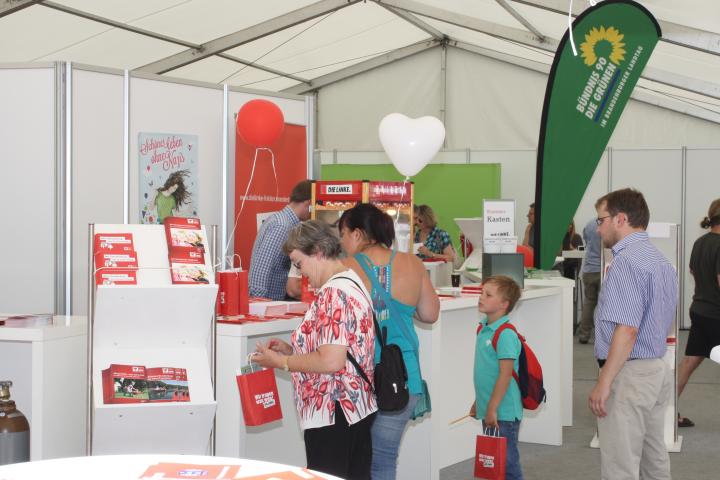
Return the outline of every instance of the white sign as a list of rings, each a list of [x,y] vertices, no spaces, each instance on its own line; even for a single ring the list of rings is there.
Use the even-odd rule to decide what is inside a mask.
[[[326,185],[326,194],[330,195],[339,194],[352,194],[352,187],[351,183],[346,185]]]
[[[506,238],[515,236],[514,228],[515,218],[515,200],[493,200],[483,199],[483,206],[484,232],[484,239],[493,238]]]

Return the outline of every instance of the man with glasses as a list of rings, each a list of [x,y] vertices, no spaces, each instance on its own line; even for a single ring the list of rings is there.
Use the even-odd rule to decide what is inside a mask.
[[[595,315],[595,354],[601,369],[598,380],[588,399],[589,408],[597,416],[601,455],[601,478],[616,480],[644,478],[658,480],[670,479],[670,464],[664,441],[664,415],[671,393],[671,372],[663,358],[666,351],[666,339],[675,316],[678,294],[677,276],[673,266],[650,242],[646,230],[649,220],[649,210],[642,193],[632,189],[621,189],[608,194],[597,200],[597,230],[605,246],[612,248],[613,258],[602,286]]]

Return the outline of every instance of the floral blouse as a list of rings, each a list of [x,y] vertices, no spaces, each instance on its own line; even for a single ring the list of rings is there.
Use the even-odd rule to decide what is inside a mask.
[[[374,370],[374,329],[369,296],[361,280],[355,272],[349,270],[332,276],[319,291],[316,299],[310,306],[302,322],[290,337],[294,353],[303,354],[313,352],[320,346],[328,344],[347,345],[349,353],[355,358],[372,383]],[[339,403],[349,424],[354,424],[377,410],[376,400],[370,386],[360,375],[347,358],[344,368],[332,374],[292,372],[295,401],[302,430],[335,424],[335,401]],[[350,277],[362,286],[362,293],[352,281],[337,277]]]
[[[445,231],[435,226],[423,243],[430,251],[436,254],[442,254],[447,246],[452,244],[449,234]],[[420,242],[420,231],[418,228],[415,234],[415,243]],[[426,258],[424,255],[418,254],[419,257]]]

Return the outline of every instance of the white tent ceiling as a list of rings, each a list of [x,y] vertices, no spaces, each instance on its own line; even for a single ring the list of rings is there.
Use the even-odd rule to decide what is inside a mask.
[[[305,92],[377,66],[441,44],[501,58],[543,70],[551,64],[555,47],[567,28],[568,0],[263,0],[64,0],[58,1],[0,0],[0,62],[66,61],[153,73],[201,81],[275,91]],[[716,0],[645,0],[640,2],[660,20],[664,40],[656,49],[638,87],[647,94],[687,104],[689,109],[707,113],[708,119],[720,120],[720,3]],[[575,0],[573,14],[578,14],[589,5],[582,0]]]

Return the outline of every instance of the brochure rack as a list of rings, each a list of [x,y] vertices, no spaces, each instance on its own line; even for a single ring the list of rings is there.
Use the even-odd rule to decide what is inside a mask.
[[[160,225],[90,225],[90,246],[96,233],[132,233],[138,260],[137,285],[95,285],[95,274],[90,274],[88,372],[90,384],[88,430],[88,455],[148,453],[207,454],[210,450],[211,433],[216,406],[212,381],[214,364],[214,312],[217,289],[212,277],[209,284],[175,285],[171,283],[164,227]],[[188,375],[190,402],[104,404],[101,371],[111,364],[121,364],[185,368]],[[213,273],[212,254],[205,242],[205,265]],[[89,264],[93,266],[92,251]]]

